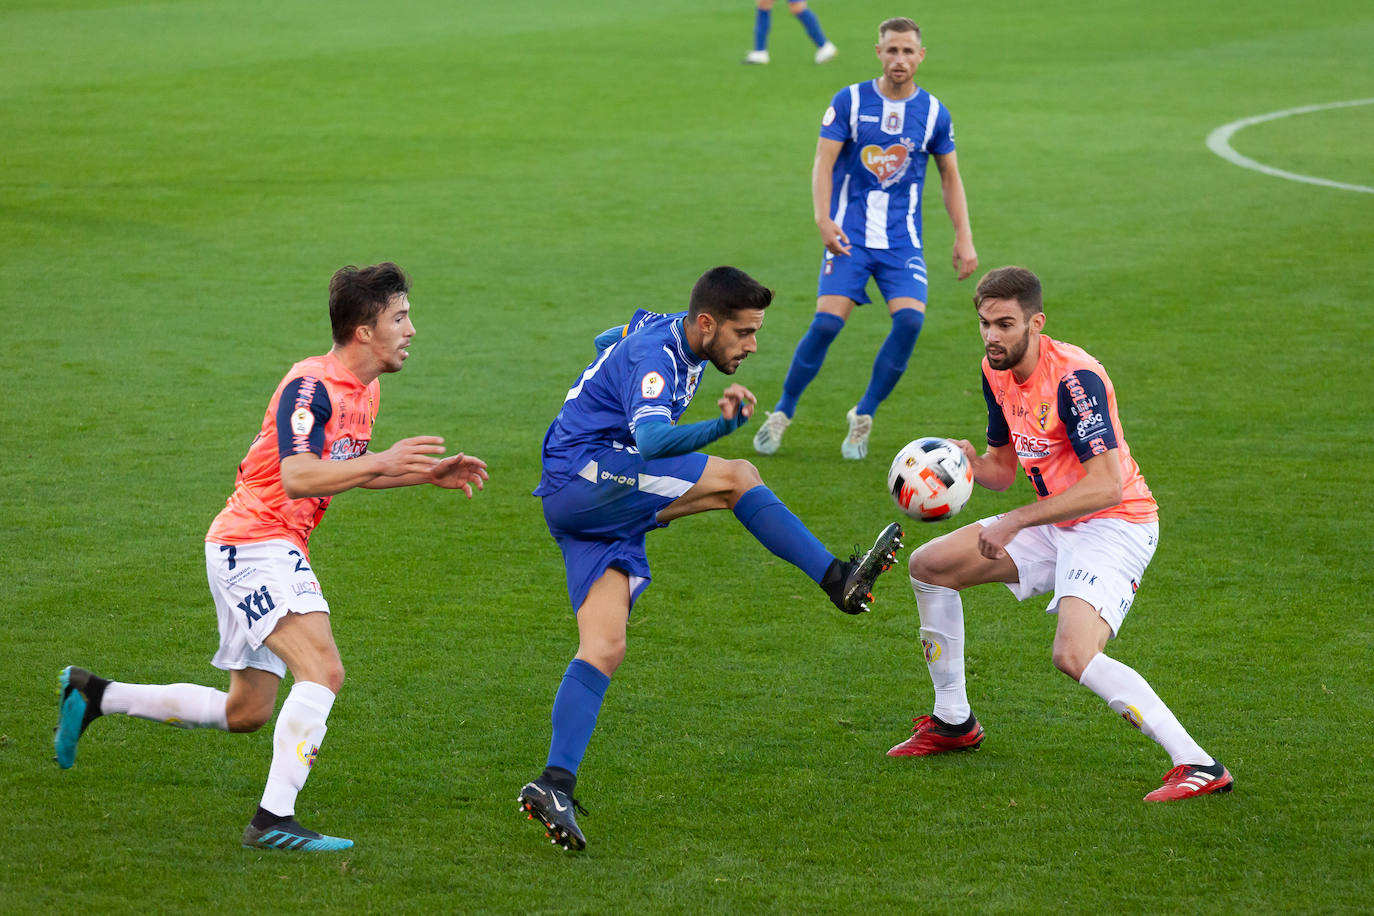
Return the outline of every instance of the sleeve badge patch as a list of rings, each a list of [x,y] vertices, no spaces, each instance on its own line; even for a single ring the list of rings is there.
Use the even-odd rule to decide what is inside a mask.
[[[829,106],[823,116],[822,121],[822,126],[828,126],[833,123],[836,117],[835,107]]]
[[[308,435],[313,428],[315,422],[315,418],[312,412],[306,408],[298,408],[292,414],[290,420],[292,432],[298,436],[303,436]]]
[[[641,379],[641,392],[643,397],[647,399],[653,399],[658,397],[662,392],[665,386],[664,378],[657,371],[650,371]]]

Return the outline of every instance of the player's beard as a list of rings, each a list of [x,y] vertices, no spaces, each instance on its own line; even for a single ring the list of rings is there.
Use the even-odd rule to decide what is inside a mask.
[[[743,353],[737,359],[718,351],[714,345],[715,336],[703,342],[703,349],[707,357],[715,368],[724,374],[730,375],[734,374],[743,358]]]
[[[1014,345],[1004,349],[1004,355],[996,359],[989,353],[987,354],[990,366],[995,370],[1006,370],[1015,367],[1024,357],[1028,349],[1030,329],[1029,326],[1022,338]]]

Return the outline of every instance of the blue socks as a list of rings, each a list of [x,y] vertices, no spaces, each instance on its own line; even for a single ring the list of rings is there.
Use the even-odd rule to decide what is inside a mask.
[[[732,511],[755,538],[775,555],[799,568],[818,584],[835,558],[766,485],[759,485],[746,492],[739,500]]]
[[[872,415],[880,404],[888,397],[905,371],[924,320],[924,314],[919,310],[908,308],[899,310],[892,315],[892,329],[876,355],[869,386],[856,408],[856,413]]]
[[[835,315],[817,312],[807,331],[797,346],[783,386],[783,394],[775,408],[790,417],[794,414],[800,396],[819,371],[830,345],[844,326],[844,320]]]
[[[610,678],[592,665],[575,657],[568,666],[554,700],[552,712],[552,737],[547,766],[561,768],[575,775],[584,755],[597,719]]]
[[[818,48],[824,44],[826,40],[816,15],[811,9],[808,8],[797,14],[797,17],[805,29],[808,35]]]
[[[759,51],[766,50],[771,21],[771,10],[756,9],[756,18],[754,30],[754,50]]]

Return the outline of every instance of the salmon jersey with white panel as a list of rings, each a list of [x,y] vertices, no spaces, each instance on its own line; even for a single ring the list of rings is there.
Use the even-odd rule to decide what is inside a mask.
[[[380,386],[378,379],[365,386],[332,352],[296,363],[279,384],[267,408],[261,428],[239,467],[234,491],[206,534],[207,543],[240,544],[287,538],[306,551],[309,537],[331,501],[329,497],[289,498],[283,489],[279,462],[292,455],[310,453],[326,460],[348,460],[366,453],[379,406]]]
[[[1090,518],[1116,518],[1134,522],[1157,521],[1157,505],[1123,436],[1113,385],[1101,363],[1081,348],[1040,335],[1039,358],[1034,370],[1024,383],[1018,382],[1012,370],[993,370],[985,357],[982,363],[983,389],[988,408],[987,443],[994,448],[1011,444],[1039,500],[1063,491],[1086,476],[1081,464],[1096,456],[1115,449],[1123,484],[1121,503],[1056,525],[1064,528]]]

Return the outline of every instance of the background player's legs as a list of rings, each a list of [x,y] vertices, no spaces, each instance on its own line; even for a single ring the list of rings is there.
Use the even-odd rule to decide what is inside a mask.
[[[1100,696],[1110,708],[1164,748],[1175,766],[1184,765],[1209,766],[1216,762],[1191,737],[1174,715],[1143,678],[1132,668],[1102,653],[1112,630],[1090,603],[1076,596],[1064,596],[1058,600],[1058,618],[1053,653],[1053,662],[1057,668]]]
[[[756,12],[753,49],[757,51],[766,51],[768,46],[768,39],[771,26],[771,12],[774,5],[774,0],[756,0]]]
[[[815,13],[809,9],[806,0],[790,0],[789,9],[802,25],[817,48],[823,48],[826,43],[826,38]]]
[[[783,393],[774,409],[790,417],[794,415],[799,398],[821,368],[830,345],[843,327],[856,304],[853,300],[843,296],[828,295],[819,297],[815,317],[797,347],[784,382]]]
[[[856,406],[856,414],[872,416],[878,407],[890,394],[906,369],[924,321],[925,303],[911,298],[896,298],[889,302],[892,324],[889,334],[877,353],[868,387],[862,398]]]
[[[729,460],[711,456],[701,477],[690,490],[658,513],[659,521],[666,523],[678,518],[706,511],[730,508],[753,536],[774,554],[801,569],[819,585],[836,559],[763,482],[755,466],[745,459]]]
[[[304,614],[286,613],[263,643],[289,667],[295,682],[278,714],[273,739],[273,758],[260,808],[252,826],[263,829],[294,814],[294,803],[309,774],[327,729],[326,721],[344,678],[344,669],[333,637],[328,613],[318,612]]]

